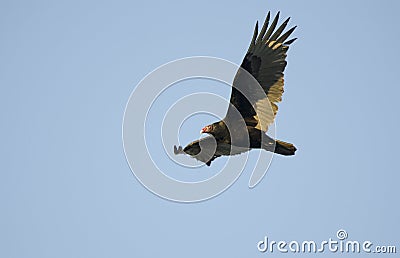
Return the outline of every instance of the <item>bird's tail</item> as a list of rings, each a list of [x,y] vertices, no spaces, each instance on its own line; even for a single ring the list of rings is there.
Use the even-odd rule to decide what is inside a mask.
[[[266,144],[264,144],[263,149],[274,152],[278,154],[285,155],[285,156],[294,155],[296,150],[297,150],[295,146],[293,144],[278,140],[276,140],[275,143],[275,147],[273,150],[273,144],[271,144],[268,140]]]
[[[276,140],[275,149],[275,151],[273,152],[283,155],[294,155],[296,150],[297,150],[295,146],[293,144],[278,140]]]

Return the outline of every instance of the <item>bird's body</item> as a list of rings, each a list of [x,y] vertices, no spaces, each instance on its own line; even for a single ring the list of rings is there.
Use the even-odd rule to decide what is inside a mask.
[[[268,13],[266,20],[258,35],[258,22],[249,48],[233,82],[229,108],[224,119],[203,128],[201,132],[212,135],[188,144],[184,149],[175,147],[175,154],[185,153],[209,165],[215,159],[221,156],[227,156],[239,154],[255,148],[262,149],[284,155],[294,155],[296,150],[293,144],[273,139],[266,135],[269,125],[273,122],[278,109],[277,103],[281,101],[283,90],[283,73],[286,66],[286,54],[289,46],[295,39],[286,41],[295,28],[295,26],[281,36],[289,20],[288,18],[275,32],[279,17],[279,12],[269,28],[270,13]]]

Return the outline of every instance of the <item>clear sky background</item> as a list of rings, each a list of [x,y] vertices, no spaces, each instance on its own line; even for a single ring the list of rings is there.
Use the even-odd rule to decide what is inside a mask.
[[[399,165],[398,161],[400,94],[399,74],[400,44],[399,16],[400,4],[395,1],[205,1],[140,1],[0,1],[0,113],[1,117],[0,228],[0,257],[259,257],[271,255],[258,253],[256,243],[267,236],[272,240],[311,240],[320,241],[335,238],[336,230],[344,228],[352,240],[369,240],[382,245],[395,245],[400,253]],[[129,95],[142,78],[160,65],[178,58],[197,55],[215,56],[240,63],[248,47],[256,20],[263,20],[268,10],[281,11],[282,19],[291,15],[291,25],[299,25],[294,34],[298,39],[289,50],[286,74],[286,91],[277,118],[277,135],[282,139],[295,143],[299,150],[294,158],[275,157],[265,178],[255,189],[247,187],[250,172],[245,171],[236,183],[220,196],[204,202],[185,205],[164,200],[146,190],[132,174],[124,156],[121,137],[122,118]],[[197,138],[200,128],[184,127]]]

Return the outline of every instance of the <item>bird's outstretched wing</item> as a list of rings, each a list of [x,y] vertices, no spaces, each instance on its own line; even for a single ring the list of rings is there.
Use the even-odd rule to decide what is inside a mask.
[[[195,141],[190,143],[184,148],[181,146],[174,146],[174,155],[182,154],[186,154],[204,163],[208,166],[210,166],[211,162],[217,158],[221,156],[225,156],[236,155],[245,152],[249,150],[249,148],[244,148],[233,146],[229,144],[221,142],[218,144],[213,136],[208,136]]]
[[[190,143],[184,148],[181,146],[178,147],[174,146],[174,153],[175,155],[182,154],[186,154],[202,162],[206,163],[207,166],[210,166],[211,162],[215,159],[221,156],[216,153],[217,146],[214,137],[210,136],[208,136],[195,141],[194,141]]]
[[[236,108],[244,119],[247,125],[253,126],[263,131],[267,131],[269,125],[273,122],[278,109],[277,103],[281,101],[283,92],[284,78],[283,73],[287,63],[285,59],[289,45],[294,42],[297,38],[287,40],[296,27],[293,27],[283,34],[281,33],[285,30],[290,18],[286,19],[276,30],[279,18],[279,11],[269,27],[270,15],[270,11],[259,34],[257,21],[251,43],[239,70],[236,75],[233,84],[230,102],[231,103],[226,116],[226,120],[232,119],[233,114],[236,113],[232,109]],[[260,86],[254,81],[249,83],[249,73],[256,79]]]

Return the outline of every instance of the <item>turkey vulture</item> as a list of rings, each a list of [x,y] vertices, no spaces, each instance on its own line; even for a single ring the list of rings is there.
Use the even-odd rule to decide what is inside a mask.
[[[233,82],[230,103],[225,119],[204,127],[200,132],[210,135],[188,144],[185,148],[174,146],[174,154],[187,154],[205,163],[209,166],[213,160],[221,156],[234,155],[248,151],[253,148],[262,149],[283,155],[295,155],[296,148],[293,144],[273,139],[266,135],[269,125],[273,122],[278,109],[277,103],[281,101],[284,90],[284,70],[287,63],[285,59],[290,44],[294,42],[296,38],[287,40],[296,27],[291,28],[282,34],[291,18],[286,19],[276,30],[279,18],[279,11],[269,27],[270,13],[269,11],[260,33],[258,33],[258,21],[256,24],[253,36],[248,50]]]

